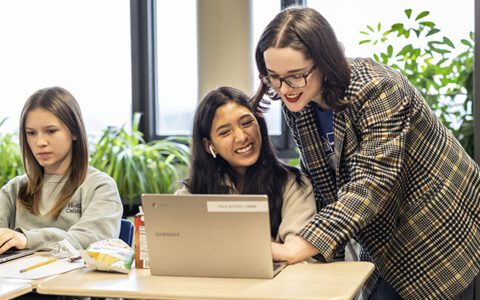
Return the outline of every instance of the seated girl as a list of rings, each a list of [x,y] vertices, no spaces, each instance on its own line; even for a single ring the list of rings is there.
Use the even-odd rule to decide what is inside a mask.
[[[317,213],[312,186],[306,177],[302,176],[298,169],[287,165],[279,161],[269,140],[266,123],[263,117],[252,110],[247,97],[242,91],[229,87],[222,87],[212,91],[200,102],[195,115],[192,135],[189,177],[184,182],[184,187],[175,194],[183,194],[187,193],[200,194],[264,194],[268,196],[272,239],[278,242],[284,242],[295,235]]]
[[[118,237],[123,208],[115,182],[106,174],[88,166],[87,137],[79,106],[73,96],[65,89],[58,87],[40,89],[28,99],[21,113],[20,130],[20,143],[26,175],[16,177],[7,183],[0,191],[0,254],[11,248],[24,249],[48,250],[56,242],[66,239],[77,249],[86,248],[89,244],[100,240]]]

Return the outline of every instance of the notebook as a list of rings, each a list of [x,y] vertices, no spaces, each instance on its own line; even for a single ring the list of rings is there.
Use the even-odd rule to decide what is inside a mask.
[[[5,252],[1,254],[0,255],[0,263],[6,262],[8,261],[22,257],[35,253],[35,251],[30,249],[18,250],[10,249]]]
[[[275,263],[275,268],[272,260],[268,200],[267,195],[186,195],[142,194],[142,204],[144,212],[148,251],[150,262],[150,271],[152,275],[175,276],[210,277],[249,278],[273,278],[287,263]]]

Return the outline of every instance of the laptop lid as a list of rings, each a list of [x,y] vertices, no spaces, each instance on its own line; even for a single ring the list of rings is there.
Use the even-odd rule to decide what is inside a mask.
[[[272,262],[268,199],[266,195],[183,195],[143,194],[142,203],[145,215],[145,225],[150,263],[151,275],[217,277],[252,278],[272,278],[274,274]]]
[[[0,255],[0,263],[6,262],[11,260],[26,256],[35,253],[35,251],[30,249],[18,250],[10,249],[5,252],[1,254]]]

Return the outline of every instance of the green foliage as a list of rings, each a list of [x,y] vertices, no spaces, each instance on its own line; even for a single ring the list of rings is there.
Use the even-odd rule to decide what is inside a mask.
[[[8,181],[16,176],[24,173],[23,165],[19,147],[15,139],[15,135],[7,133],[8,134],[0,134],[0,187],[4,186]],[[0,128],[6,120],[6,119],[0,120]]]
[[[358,43],[372,47],[373,45],[383,48],[373,55],[374,59],[379,62],[388,65],[404,74],[417,88],[442,122],[449,128],[471,156],[473,156],[473,115],[472,111],[473,95],[474,37],[471,31],[468,38],[460,40],[460,45],[456,45],[450,38],[441,35],[441,31],[434,22],[426,19],[431,12],[423,11],[416,16],[410,8],[404,11],[406,19],[404,23],[395,23],[387,29],[379,23],[375,26],[367,25],[367,30],[359,32],[367,37]],[[399,43],[403,46],[393,46]]]
[[[91,157],[91,165],[109,174],[116,181],[122,199],[132,205],[134,200],[139,200],[141,193],[169,193],[173,191],[176,183],[186,174],[189,158],[189,148],[179,140],[166,139],[144,143],[143,135],[138,129],[141,114],[134,114],[130,133],[124,128],[108,127],[96,144]]]

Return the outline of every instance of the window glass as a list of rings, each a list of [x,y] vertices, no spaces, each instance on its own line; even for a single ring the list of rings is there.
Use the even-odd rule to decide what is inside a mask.
[[[462,39],[470,40],[469,33],[474,30],[474,0],[459,0],[454,3],[431,0],[415,1],[417,0],[389,1],[387,6],[383,0],[367,0],[361,1],[339,0],[333,2],[321,0],[309,0],[308,5],[317,10],[325,17],[332,26],[340,42],[344,45],[347,57],[373,57],[374,53],[378,54],[386,49],[386,44],[380,43],[373,45],[369,43],[358,45],[361,40],[373,38],[378,41],[382,36],[378,34],[378,22],[382,24],[381,33],[395,23],[404,23],[406,28],[413,27],[417,16],[424,10],[431,13],[422,20],[434,22],[436,26],[440,31],[435,37],[440,40],[444,37],[449,38],[456,47],[447,57],[452,58],[465,50],[465,45],[461,44]],[[471,106],[463,106],[467,95],[459,95],[455,98],[441,97],[438,102],[449,106],[448,113],[442,111],[445,107],[435,110],[436,115],[447,119],[453,129],[461,125],[462,120],[461,116],[471,112]],[[424,34],[417,39],[413,33],[408,40],[414,47],[425,47],[429,40]],[[396,54],[405,44],[405,38],[399,39],[389,39],[387,45],[391,44]],[[412,10],[411,18],[407,19],[404,12],[407,8]],[[374,30],[374,36],[361,34],[360,31],[370,32]],[[442,57],[438,53],[434,53],[435,61],[439,61]],[[371,29],[367,29],[367,25],[371,25]],[[444,93],[447,87],[441,89]]]
[[[197,30],[197,0],[185,0],[182,4],[182,17],[171,13],[178,8],[178,2],[158,2],[156,10],[157,46],[157,114],[156,134],[161,136],[176,135],[190,135],[191,131],[194,113],[199,100],[198,89]],[[252,58],[255,50],[256,43],[263,29],[280,9],[280,0],[275,0],[251,1],[252,11]],[[270,134],[281,135],[281,115],[279,103],[274,103],[270,112],[266,114]],[[255,90],[259,83],[254,60],[253,62],[255,72],[252,76],[252,90]],[[176,30],[171,30],[173,26]]]
[[[17,132],[21,109],[29,96],[36,90],[49,86],[61,86],[70,91],[80,104],[89,135],[97,136],[109,125],[119,126],[130,121],[131,111],[131,65],[130,30],[130,4],[128,0],[41,0],[18,0],[14,1],[0,1],[0,37],[1,41],[0,54],[0,81],[2,85],[0,92],[0,120],[8,116],[7,122],[0,128],[2,132]]]
[[[252,45],[253,69],[255,73],[253,77],[253,82],[254,90],[259,84],[259,76],[255,62],[255,51],[256,45],[264,29],[280,10],[281,4],[279,0],[265,0],[261,1],[251,1],[253,19],[252,23],[253,37]],[[282,125],[281,105],[281,101],[275,101],[271,104],[269,112],[265,115],[266,118],[270,135],[282,135],[281,123]]]
[[[185,0],[181,6],[181,16],[173,12],[178,11],[179,3],[175,1],[158,1],[156,7],[157,39],[157,97],[157,115],[156,134],[161,136],[176,135],[189,135],[191,131],[194,113],[198,100],[197,47],[197,29],[196,0]]]
[[[449,37],[459,43],[460,39],[467,38],[470,31],[474,29],[474,0],[457,0],[453,6],[451,2],[444,1],[428,0],[419,1],[415,0],[389,1],[387,2],[380,0],[365,0],[361,1],[341,0],[332,1],[320,0],[308,0],[308,6],[314,8],[322,14],[332,26],[340,42],[344,45],[347,57],[371,57],[376,50],[372,48],[370,44],[362,46],[358,43],[366,37],[358,32],[367,30],[367,25],[376,26],[379,22],[383,25],[388,27],[394,23],[405,21],[404,10],[409,9],[413,10],[412,16],[416,16],[422,11],[426,10],[431,13],[427,18],[436,23],[437,27],[441,30],[441,34]]]

